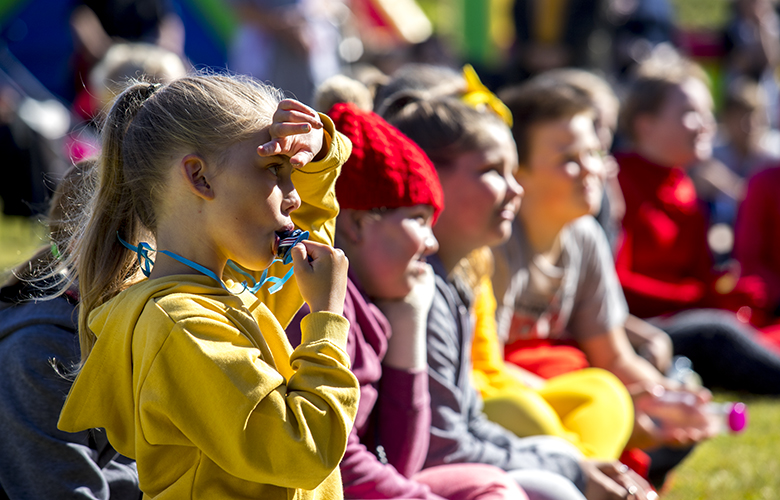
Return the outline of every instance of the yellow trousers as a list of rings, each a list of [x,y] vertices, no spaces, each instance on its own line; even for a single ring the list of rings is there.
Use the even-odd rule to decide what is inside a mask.
[[[539,435],[555,435],[570,441],[588,457],[607,460],[619,458],[633,428],[633,404],[624,385],[613,375],[601,369],[588,368],[549,379],[541,389],[533,389],[523,386],[516,386],[510,390],[501,391],[484,399],[484,411],[489,419],[501,425],[521,437]]]
[[[568,440],[580,449],[586,457],[608,460],[616,459],[620,456],[633,430],[634,413],[632,400],[624,384],[608,371],[596,368],[583,369],[548,379],[540,390],[530,388],[516,371],[508,367],[503,357],[495,326],[496,304],[490,280],[484,277],[476,291],[474,307],[475,328],[472,348],[473,380],[484,401],[484,411],[490,420],[498,423],[521,437],[537,435],[555,435]]]

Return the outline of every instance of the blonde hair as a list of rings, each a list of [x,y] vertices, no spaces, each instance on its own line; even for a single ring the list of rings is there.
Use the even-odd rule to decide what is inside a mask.
[[[489,247],[485,246],[474,250],[457,263],[451,274],[460,278],[473,292],[475,296],[480,292],[486,278],[492,279],[495,268],[495,263],[492,251]]]
[[[146,81],[165,83],[184,76],[187,72],[184,60],[177,54],[159,46],[147,43],[136,42],[134,43],[115,43],[108,50],[103,58],[91,71],[89,77],[90,88],[96,95],[102,106],[106,106],[127,86],[128,82],[142,78]]]
[[[79,331],[82,365],[96,340],[88,325],[88,318],[92,311],[141,279],[136,255],[121,245],[116,235],[135,245],[143,239],[152,242],[158,223],[157,209],[164,194],[170,158],[183,153],[194,153],[221,165],[223,152],[231,145],[246,139],[260,130],[270,125],[275,108],[283,97],[281,91],[247,77],[229,75],[201,74],[177,79],[166,85],[134,82],[117,97],[106,119],[102,132],[102,151],[99,158],[97,185],[79,230],[73,235],[80,294]]]

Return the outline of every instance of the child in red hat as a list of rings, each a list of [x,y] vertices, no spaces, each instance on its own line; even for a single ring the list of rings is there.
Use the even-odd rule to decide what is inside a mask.
[[[340,464],[345,498],[427,499],[524,499],[528,497],[502,469],[484,464],[461,464],[443,465],[421,470],[428,451],[431,412],[427,369],[426,320],[434,295],[433,271],[425,259],[439,249],[432,227],[443,207],[443,194],[436,171],[427,156],[420,148],[377,115],[351,104],[338,103],[328,113],[340,131],[352,141],[353,151],[337,182],[336,193],[340,208],[336,229],[336,243],[351,261],[344,314],[350,323],[347,350],[361,389],[360,405],[344,458]],[[287,330],[294,345],[300,336],[298,323],[294,320]]]

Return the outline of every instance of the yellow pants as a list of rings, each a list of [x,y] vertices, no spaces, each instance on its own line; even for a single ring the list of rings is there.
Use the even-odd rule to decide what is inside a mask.
[[[624,385],[613,374],[593,367],[550,378],[540,390],[515,385],[511,388],[484,398],[484,411],[489,419],[501,425],[521,437],[537,435],[554,435],[567,439],[580,449],[586,457],[608,460],[619,458],[633,430],[633,403]]]

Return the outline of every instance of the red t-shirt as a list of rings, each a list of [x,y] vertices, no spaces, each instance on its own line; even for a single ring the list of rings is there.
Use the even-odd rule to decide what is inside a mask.
[[[753,308],[763,306],[764,289],[755,281],[741,279],[731,291],[719,293],[714,286],[719,276],[713,269],[713,261],[707,245],[707,221],[699,206],[693,182],[682,169],[657,165],[634,153],[616,155],[620,169],[618,177],[626,202],[622,240],[616,259],[616,268],[631,312],[640,317],[651,317],[675,312],[686,309],[707,307],[728,309],[736,311],[745,306]]]

